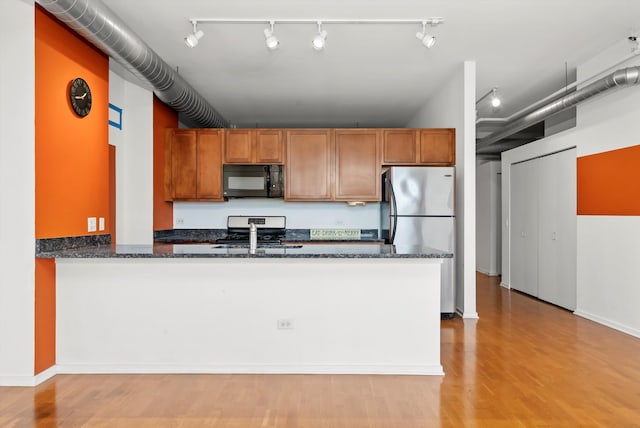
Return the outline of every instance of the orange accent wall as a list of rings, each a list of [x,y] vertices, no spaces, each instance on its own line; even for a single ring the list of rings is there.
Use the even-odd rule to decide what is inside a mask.
[[[35,346],[34,373],[37,374],[55,365],[56,348],[55,344],[56,340],[56,300],[55,263],[54,259],[35,259]]]
[[[164,201],[164,148],[165,128],[178,128],[178,114],[172,109],[154,96],[153,99],[153,147],[154,157],[153,161],[154,189],[154,213],[153,226],[154,230],[173,229],[173,203]]]
[[[116,245],[116,147],[112,145],[109,145],[109,215],[108,217],[109,221],[107,226],[111,236],[111,243]]]
[[[602,215],[635,216],[640,215],[640,145],[577,158],[577,215]]]
[[[36,4],[35,13],[35,94],[36,218],[36,238],[49,238],[87,235],[87,217],[105,217],[105,224],[109,223],[108,91],[109,68],[108,57],[99,51]],[[92,110],[86,117],[80,118],[72,111],[68,97],[68,84],[76,77],[83,77],[91,87],[92,97]],[[16,140],[15,144],[25,143]],[[110,232],[106,230],[96,234]]]

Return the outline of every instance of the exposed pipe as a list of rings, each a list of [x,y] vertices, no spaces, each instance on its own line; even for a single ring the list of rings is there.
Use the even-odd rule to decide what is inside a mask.
[[[640,66],[635,66],[618,70],[574,92],[548,104],[530,113],[519,119],[509,123],[501,130],[479,140],[476,145],[476,153],[480,154],[492,151],[487,149],[496,142],[504,138],[543,120],[557,113],[565,110],[585,100],[600,94],[613,88],[627,85],[631,86],[640,83]]]
[[[487,123],[492,123],[496,124],[509,122],[523,116],[528,113],[536,109],[540,106],[546,104],[559,98],[575,87],[586,84],[596,79],[596,77],[601,76],[608,71],[613,70],[617,67],[635,57],[640,55],[640,50],[633,50],[631,54],[627,56],[623,59],[594,75],[580,81],[575,81],[566,85],[555,92],[514,113],[507,117],[502,118],[492,117],[480,117],[476,119],[476,125]]]
[[[185,116],[194,126],[219,128],[230,127],[230,123],[218,112],[120,19],[99,0],[37,0],[37,3],[106,54],[113,58],[138,77],[147,82],[154,88],[154,92],[158,98]]]

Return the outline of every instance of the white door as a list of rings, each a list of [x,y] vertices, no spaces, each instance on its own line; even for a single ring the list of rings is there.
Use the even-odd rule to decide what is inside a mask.
[[[536,169],[539,159],[529,161],[511,165],[511,190],[510,194],[511,216],[510,246],[511,250],[511,278],[510,287],[534,296],[538,296],[538,227],[537,220],[538,190]]]
[[[539,164],[539,182],[540,186],[538,211],[539,219],[539,226],[538,235],[539,245],[538,254],[539,266],[538,270],[539,298],[574,311],[576,304],[576,167],[576,150],[572,149],[541,158]]]

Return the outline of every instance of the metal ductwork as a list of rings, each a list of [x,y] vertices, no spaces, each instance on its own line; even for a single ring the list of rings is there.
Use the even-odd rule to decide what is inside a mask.
[[[631,86],[640,83],[640,67],[636,66],[618,70],[576,91],[552,102],[531,112],[520,118],[514,120],[505,124],[503,128],[479,140],[476,145],[476,153],[480,155],[487,153],[494,153],[496,150],[496,143],[503,139],[544,120],[549,117],[555,114],[570,108],[585,100],[605,92],[613,88],[627,85]]]
[[[138,77],[152,86],[157,97],[183,115],[192,126],[218,128],[230,127],[230,123],[222,116],[157,54],[149,47],[118,17],[99,0],[37,0],[37,3],[106,54],[113,58]]]

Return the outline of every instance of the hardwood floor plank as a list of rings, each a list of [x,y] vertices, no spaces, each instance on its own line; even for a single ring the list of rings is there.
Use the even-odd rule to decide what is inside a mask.
[[[640,427],[640,340],[576,316],[565,310],[499,286],[498,279],[478,274],[477,306],[481,318],[477,320],[443,320],[441,330],[442,362],[446,373],[444,377],[414,376],[314,375],[59,375],[35,388],[0,388],[0,427],[195,427],[336,428],[499,427]]]

